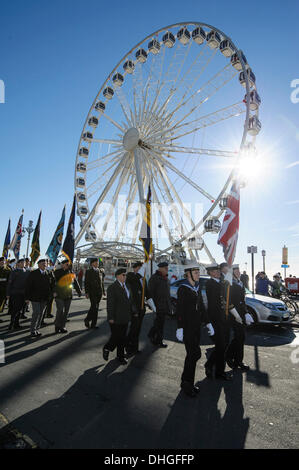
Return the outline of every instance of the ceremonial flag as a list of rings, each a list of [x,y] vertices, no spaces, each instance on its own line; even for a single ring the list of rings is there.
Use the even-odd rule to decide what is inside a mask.
[[[65,216],[65,206],[64,206],[61,218],[53,237],[51,242],[47,250],[46,255],[49,257],[53,264],[55,264],[62,245],[63,234],[64,230]]]
[[[9,250],[11,234],[10,229],[10,218],[9,221],[8,226],[4,243],[3,251],[2,255],[6,260],[8,257],[8,250]]]
[[[233,263],[235,256],[238,238],[239,228],[239,219],[240,197],[240,187],[239,183],[235,181],[232,185],[230,193],[228,197],[227,209],[224,217],[222,227],[218,239],[217,243],[223,247],[224,257],[230,267]]]
[[[75,214],[76,198],[76,194],[74,197],[72,209],[70,216],[67,232],[62,249],[62,252],[69,261],[71,263],[73,262],[75,243]]]
[[[152,253],[152,249],[151,226],[151,189],[149,184],[148,191],[148,192],[146,204],[146,210],[144,216],[143,223],[142,221],[141,231],[139,239],[142,243],[145,255],[145,261],[146,263],[149,259],[149,258]]]
[[[39,241],[40,235],[40,231],[41,215],[42,211],[40,211],[40,212],[33,236],[31,246],[32,250],[30,255],[31,261],[31,266],[33,266],[40,255],[40,245]]]
[[[19,258],[20,250],[22,234],[23,213],[24,212],[22,209],[22,213],[19,219],[15,233],[13,238],[10,244],[10,250],[12,250],[17,261]]]

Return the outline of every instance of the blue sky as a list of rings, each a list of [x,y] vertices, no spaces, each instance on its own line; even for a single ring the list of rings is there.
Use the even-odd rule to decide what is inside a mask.
[[[298,23],[299,5],[297,1],[252,1],[248,4],[237,1],[225,2],[221,1],[207,2],[186,0],[139,2],[134,0],[107,2],[91,0],[87,3],[78,0],[28,1],[16,0],[1,6],[0,31],[0,78],[5,84],[5,103],[0,105],[0,126],[2,190],[0,243],[3,244],[9,216],[14,230],[23,207],[25,224],[30,219],[37,220],[39,210],[43,210],[41,237],[42,253],[46,250],[66,202],[69,215],[73,196],[75,156],[81,131],[88,111],[103,82],[119,60],[138,42],[157,29],[177,22],[200,21],[216,26],[230,36],[245,53],[255,72],[262,101],[260,116],[263,128],[256,145],[267,153],[267,169],[241,193],[240,233],[237,258],[243,270],[246,262],[250,263],[246,247],[252,244],[267,251],[266,267],[270,275],[280,270],[282,245],[286,244],[289,248],[290,273],[299,275],[299,199],[298,188],[299,166],[298,144],[299,140],[299,105],[291,102],[291,81],[299,78],[298,46],[299,42]],[[222,251],[215,244],[209,246],[220,260]],[[256,269],[262,269],[262,258],[259,251],[256,260]],[[25,240],[23,240],[21,252],[25,252]]]

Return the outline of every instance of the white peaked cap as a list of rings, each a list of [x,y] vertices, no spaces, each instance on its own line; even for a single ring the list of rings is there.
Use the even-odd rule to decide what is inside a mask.
[[[184,270],[185,272],[189,270],[194,270],[198,269],[199,271],[200,267],[199,264],[196,262],[191,262],[186,265],[184,265]]]

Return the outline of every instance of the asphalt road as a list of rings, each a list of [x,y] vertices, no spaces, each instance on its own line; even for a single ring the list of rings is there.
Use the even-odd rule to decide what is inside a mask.
[[[299,379],[299,328],[295,326],[261,326],[248,330],[245,351],[245,361],[252,367],[248,373],[235,372],[229,384],[205,378],[203,366],[206,352],[213,346],[205,331],[202,336],[202,358],[198,363],[196,376],[201,388],[199,396],[194,399],[183,396],[179,387],[185,355],[184,345],[175,340],[176,322],[171,318],[166,320],[165,339],[168,349],[157,349],[149,343],[146,336],[154,318],[151,311],[145,316],[141,340],[142,353],[130,359],[128,365],[122,367],[115,359],[115,353],[110,354],[111,359],[107,364],[102,357],[102,347],[110,334],[106,320],[105,301],[102,301],[97,330],[86,330],[83,321],[89,302],[85,299],[74,298],[67,326],[68,334],[55,336],[53,323],[42,329],[43,337],[33,340],[29,339],[29,320],[22,320],[22,330],[7,333],[8,316],[0,316],[5,321],[0,324],[0,336],[5,345],[5,363],[0,365],[0,448],[18,447],[124,449],[230,449],[255,448],[260,449],[297,448],[299,441]]]

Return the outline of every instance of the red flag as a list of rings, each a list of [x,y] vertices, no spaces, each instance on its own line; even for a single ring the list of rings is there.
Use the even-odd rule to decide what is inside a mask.
[[[240,197],[240,187],[239,183],[235,182],[232,185],[230,193],[228,197],[227,209],[224,217],[222,227],[218,239],[217,243],[223,247],[224,257],[230,267],[233,263],[235,256],[238,238],[239,228],[239,219]]]

